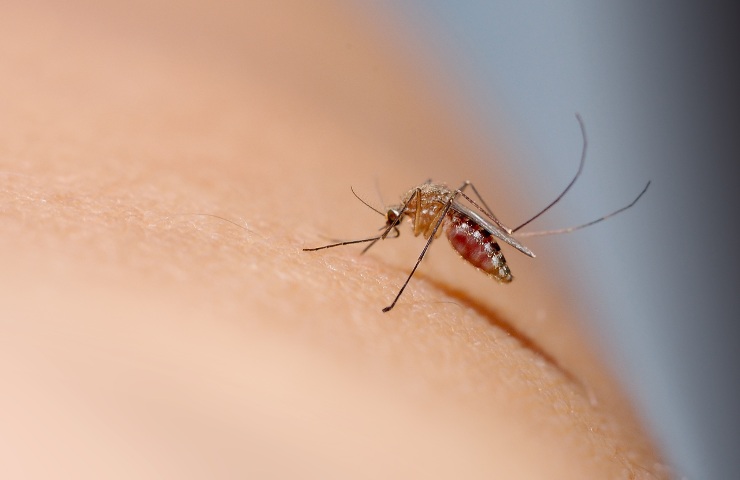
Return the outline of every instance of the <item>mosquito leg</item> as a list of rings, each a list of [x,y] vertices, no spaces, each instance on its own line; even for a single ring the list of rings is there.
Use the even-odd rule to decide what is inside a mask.
[[[431,221],[427,230],[423,232],[424,234],[424,238],[427,238],[432,235],[440,234],[440,233],[437,227],[439,220],[445,216],[447,211],[444,207],[446,206],[446,203],[442,205],[442,209],[440,209]]]
[[[421,228],[422,202],[421,194],[419,189],[416,189],[414,194],[416,197],[415,216],[413,224],[414,224],[414,235],[417,236],[420,232]]]
[[[347,245],[370,242],[370,244],[361,252],[363,254],[376,243],[380,240],[384,240],[388,236],[391,231],[396,232],[394,238],[398,237],[400,233],[398,229],[398,225],[403,216],[403,212],[405,211],[409,204],[417,195],[418,189],[406,203],[400,211],[399,215],[386,227],[381,235],[364,239],[339,242],[315,248],[304,248],[303,251],[314,251]]]
[[[361,255],[365,254],[377,241],[382,239],[383,238],[379,236],[361,251]],[[397,227],[393,227],[394,236],[393,236],[389,238],[396,238],[400,236],[400,232]]]
[[[363,255],[373,246],[383,237],[377,237],[369,243],[361,252],[360,254]]]
[[[580,176],[583,170],[585,164],[588,142],[584,123],[580,115],[576,113],[576,118],[579,124],[581,131],[583,140],[581,157],[578,169],[571,181],[559,195],[547,206],[538,213],[517,227],[512,230],[516,232],[533,221],[538,218],[561,200],[564,196],[572,187]]]
[[[446,203],[441,215],[439,217],[432,232],[427,241],[413,268],[391,304],[382,310],[384,313],[390,311],[395,305],[413,276],[435,237],[436,232],[440,227],[447,213],[451,207],[453,200],[461,191],[457,190]]]
[[[361,254],[365,254],[369,249],[377,243],[377,241],[386,239],[392,230],[395,234],[392,238],[396,238],[400,235],[400,231],[398,229],[398,225],[402,218],[403,213],[406,209],[415,196],[420,199],[420,197],[417,190],[403,207],[400,211],[399,215],[389,224],[381,235],[375,238],[365,240],[371,242],[371,243],[362,250]]]
[[[496,218],[491,208],[489,207],[472,182],[466,181],[464,186],[460,189],[462,194],[463,189],[469,185],[478,199],[485,208],[486,209],[481,209],[486,213],[488,213],[492,217]]]
[[[302,251],[315,251],[341,246],[361,243],[370,242],[374,242],[370,244],[372,245],[383,237],[377,236],[371,238],[356,240],[340,242],[319,247],[311,248],[303,248]]]
[[[509,234],[513,233],[511,229],[507,227],[493,214],[491,210],[480,195],[475,187],[470,181],[466,181],[464,185],[459,189],[460,195],[470,202],[474,206],[480,211],[484,214],[496,225],[503,230]],[[482,207],[476,203],[476,202],[463,192],[464,188],[468,186],[471,187],[476,195],[483,205]]]
[[[644,195],[651,183],[649,180],[645,187],[631,203],[617,210],[592,221],[580,225],[564,228],[551,230],[530,232],[519,232],[517,238],[559,234],[568,233],[585,228],[605,220],[622,212],[630,208],[637,203],[638,200]]]
[[[381,237],[384,240],[392,230],[398,231],[397,227],[402,219],[402,218],[410,203],[416,198],[420,200],[419,189],[416,189],[407,202],[403,206],[396,217],[387,227]]]

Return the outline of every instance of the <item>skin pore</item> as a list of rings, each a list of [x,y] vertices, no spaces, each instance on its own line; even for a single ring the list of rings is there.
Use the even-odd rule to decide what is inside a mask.
[[[356,246],[304,253],[335,238],[364,238],[383,226],[384,220],[351,196],[350,184],[370,203],[382,208],[373,183],[377,177],[386,203],[396,203],[402,194],[431,176],[457,184],[476,175],[475,159],[489,154],[472,145],[444,102],[425,89],[422,75],[393,53],[393,40],[360,21],[360,14],[332,2],[196,3],[168,2],[123,4],[79,1],[65,4],[17,2],[0,21],[1,99],[0,130],[0,193],[3,317],[0,321],[0,368],[6,392],[0,400],[0,422],[5,440],[0,457],[2,477],[179,478],[663,478],[668,475],[619,390],[575,329],[568,297],[530,259],[506,250],[516,281],[501,287],[464,263],[439,239],[393,311],[383,315],[424,244],[403,224],[400,238],[380,242],[364,257]],[[516,186],[475,183],[502,212],[512,212]]]

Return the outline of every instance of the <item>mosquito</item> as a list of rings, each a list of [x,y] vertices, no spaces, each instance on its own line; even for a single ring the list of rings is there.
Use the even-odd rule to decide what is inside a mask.
[[[546,212],[561,200],[572,187],[581,174],[584,167],[588,142],[582,117],[576,114],[583,138],[582,152],[578,171],[563,191],[546,207],[516,228],[508,228],[497,218],[470,181],[465,181],[459,188],[452,190],[446,184],[428,181],[410,190],[403,196],[400,204],[389,208],[384,214],[367,203],[352,190],[353,194],[365,205],[385,217],[386,223],[381,234],[369,238],[340,242],[314,248],[304,248],[303,251],[314,251],[352,244],[369,243],[363,250],[362,255],[379,241],[400,236],[398,227],[404,218],[408,218],[412,224],[414,236],[422,235],[427,241],[410,273],[390,305],[381,310],[386,313],[395,306],[426,254],[433,241],[444,232],[451,245],[462,258],[500,283],[507,284],[514,279],[497,240],[504,242],[527,256],[534,258],[535,253],[515,238],[514,234]],[[526,237],[567,233],[599,223],[632,207],[646,192],[651,182],[649,180],[644,188],[631,203],[611,213],[581,225],[553,230],[519,233],[519,237]],[[465,193],[468,188],[472,191],[478,202]],[[461,201],[467,201],[470,207]]]

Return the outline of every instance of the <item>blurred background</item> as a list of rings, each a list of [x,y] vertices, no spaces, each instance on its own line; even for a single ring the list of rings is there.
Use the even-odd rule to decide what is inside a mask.
[[[731,11],[708,2],[597,2],[588,0],[493,2],[474,1],[454,2],[407,0],[360,5],[414,39],[406,47],[427,67],[430,81],[457,94],[462,107],[480,121],[479,139],[485,141],[485,131],[495,132],[519,152],[513,178],[506,180],[522,187],[533,210],[550,202],[567,183],[576,168],[582,144],[574,113],[582,113],[591,142],[585,172],[570,194],[531,229],[557,228],[587,221],[627,204],[650,178],[654,184],[639,204],[621,217],[575,234],[537,241],[537,252],[559,257],[563,268],[575,270],[580,281],[574,294],[594,323],[584,327],[599,340],[613,369],[629,392],[667,458],[682,478],[735,479],[739,470],[740,422],[738,414],[738,300],[735,213],[738,172],[737,163],[736,56]]]
[[[494,1],[357,0],[351,4],[395,38],[400,58],[416,58],[438,92],[452,92],[458,110],[477,120],[473,138],[494,152],[504,152],[495,164],[506,168],[503,173],[481,158],[480,171],[488,184],[505,184],[507,192],[521,192],[522,211],[534,213],[554,199],[575,173],[583,144],[574,113],[582,114],[589,137],[589,154],[584,174],[568,196],[530,229],[551,229],[587,222],[629,203],[650,179],[654,184],[636,207],[614,219],[571,235],[544,238],[531,242],[541,262],[557,262],[570,279],[579,279],[570,292],[572,303],[592,322],[583,327],[593,336],[667,458],[682,478],[695,479],[735,479],[740,468],[740,420],[735,410],[738,403],[738,313],[736,204],[738,123],[735,13],[710,2],[545,0]],[[41,86],[62,72],[54,88],[38,89],[27,118],[5,119],[4,134],[12,138],[13,124],[28,122],[20,130],[33,130],[38,117],[51,123],[70,118],[78,122],[74,136],[62,128],[60,137],[20,138],[17,144],[64,143],[68,136],[82,144],[97,133],[96,110],[77,109],[76,99],[92,95],[91,104],[120,106],[126,98],[149,99],[150,92],[171,92],[159,101],[179,124],[170,129],[167,115],[142,125],[131,121],[150,111],[136,104],[130,111],[111,110],[104,132],[120,124],[146,138],[163,132],[171,134],[153,157],[163,157],[187,135],[193,110],[181,119],[176,100],[210,78],[209,73],[169,85],[168,80],[190,56],[227,63],[243,55],[247,60],[233,69],[237,72],[255,58],[269,63],[269,54],[258,58],[259,46],[243,53],[230,35],[245,30],[238,15],[224,26],[217,11],[213,19],[201,13],[214,7],[195,1],[198,8],[173,2],[110,5],[97,11],[95,1],[55,7],[42,1],[28,18],[50,20],[29,26],[6,5],[3,26],[18,38],[40,37],[23,45],[2,44],[18,61],[4,72],[8,78],[31,78]],[[36,62],[57,44],[86,47],[67,52],[81,71],[69,73],[60,54],[36,76]],[[108,138],[104,151],[146,149],[127,136]],[[107,84],[121,85],[122,78],[128,89],[107,100]],[[82,32],[78,38],[55,38],[76,25]],[[192,164],[205,158],[196,137]],[[177,51],[168,68],[160,69],[160,58]],[[98,35],[105,40],[87,49],[86,41]],[[17,99],[6,92],[2,99],[6,107]],[[229,137],[239,130],[221,132],[216,122],[211,129]],[[110,46],[130,59],[108,55]],[[305,59],[299,57],[294,71],[302,72]],[[249,24],[254,29],[270,23],[256,20]],[[305,92],[324,85],[319,77]],[[121,61],[138,69],[119,71]],[[58,397],[49,396],[54,406],[65,405]],[[204,100],[203,111],[218,110]],[[345,180],[337,188],[348,197]],[[81,85],[104,86],[88,92]],[[221,52],[224,58],[210,58],[210,52]],[[238,75],[218,81],[243,81]],[[234,4],[248,11],[250,3]],[[375,142],[376,130],[366,134]],[[109,28],[121,29],[106,37]],[[326,47],[318,40],[315,51]]]

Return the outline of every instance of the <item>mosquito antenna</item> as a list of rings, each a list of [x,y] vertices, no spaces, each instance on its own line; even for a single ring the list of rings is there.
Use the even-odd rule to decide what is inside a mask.
[[[369,242],[368,246],[362,250],[362,255],[380,240],[386,239],[392,230],[396,235],[390,238],[395,238],[399,236],[399,231],[397,226],[403,215],[399,215],[391,221],[389,220],[390,223],[383,227],[382,226],[383,233],[376,236],[364,239],[339,242],[315,248],[304,248],[303,251],[316,251],[341,246]],[[352,187],[351,188],[353,195],[365,205],[374,211],[386,217],[386,215],[374,208],[357,195]],[[404,208],[408,205],[408,201]]]
[[[576,118],[579,124],[581,130],[583,141],[582,153],[578,170],[574,177],[571,181],[558,197],[542,210],[531,218],[512,230],[512,232],[516,232],[536,219],[546,212],[563,198],[563,197],[571,188],[581,174],[584,167],[588,142],[584,124],[580,114],[576,113]]]
[[[525,232],[518,234],[518,238],[559,234],[568,233],[593,225],[616,215],[634,206],[637,202],[646,192],[652,181],[648,181],[646,185],[634,200],[629,204],[611,213],[589,222],[581,225],[570,227],[552,230],[533,232]]]
[[[378,195],[378,197],[381,202],[381,204],[385,206],[386,204],[384,201],[383,197],[382,192],[378,178],[377,179],[377,175],[374,179],[374,183],[376,191]]]
[[[354,196],[366,206],[382,216],[386,215],[372,206],[364,200],[354,191],[353,187],[351,187],[351,190]]]

